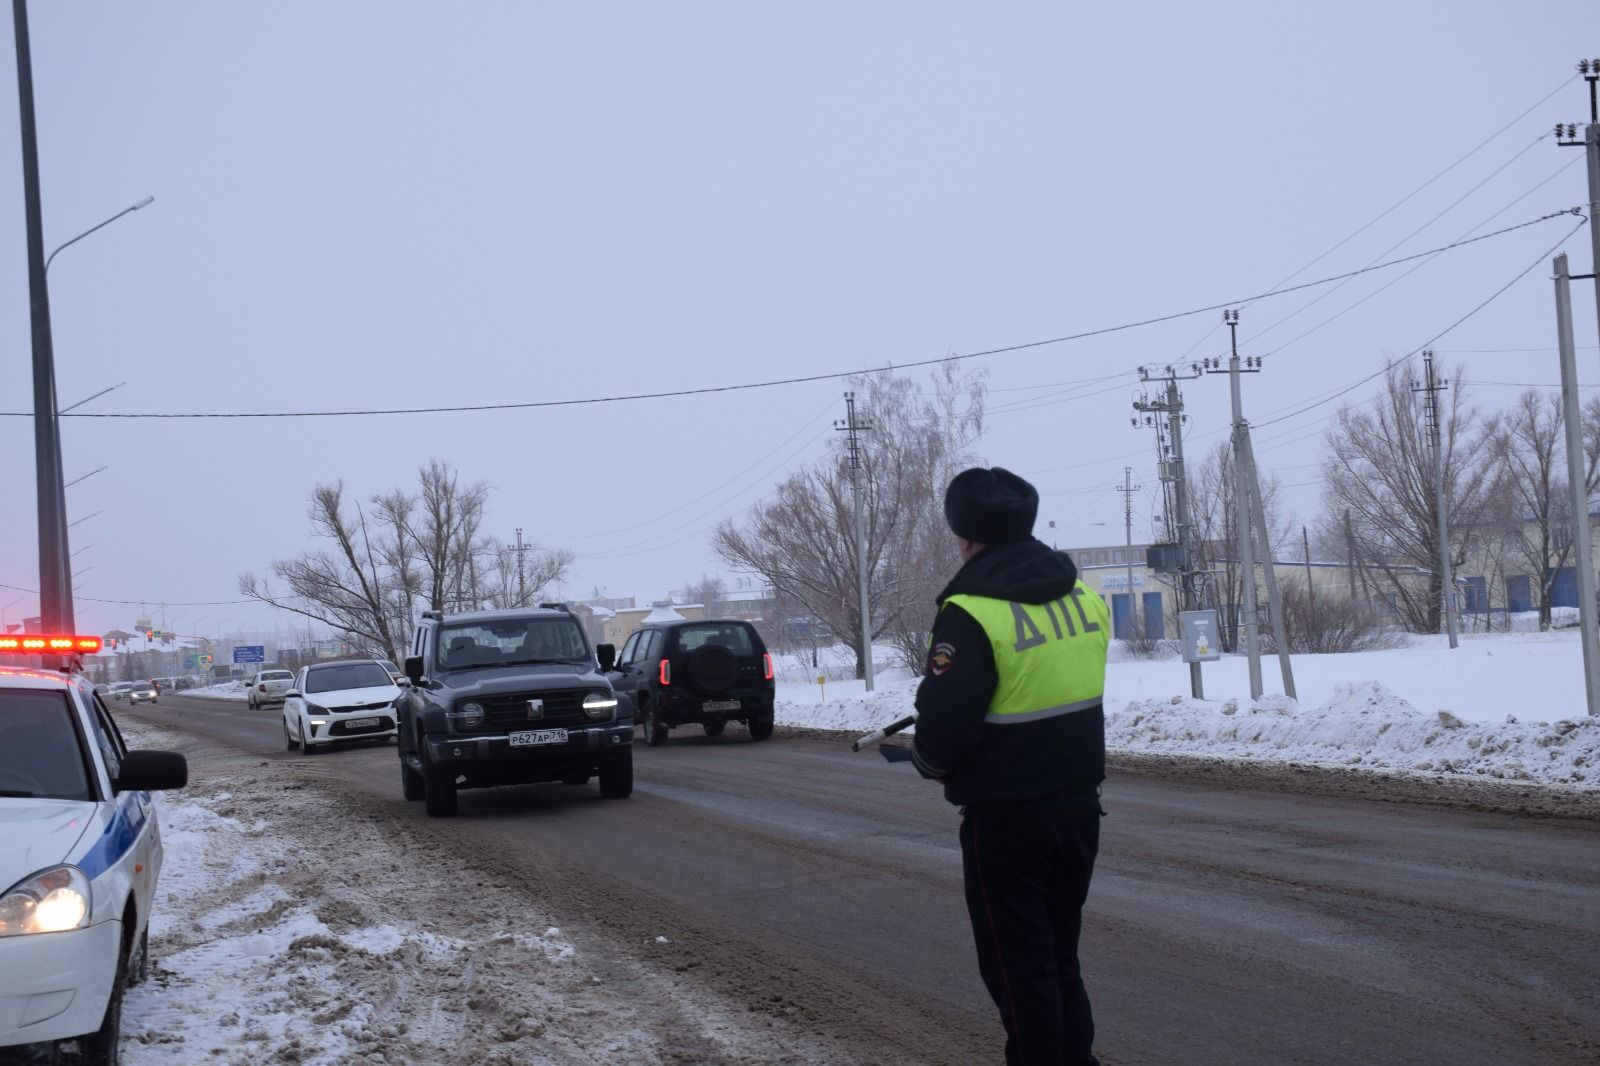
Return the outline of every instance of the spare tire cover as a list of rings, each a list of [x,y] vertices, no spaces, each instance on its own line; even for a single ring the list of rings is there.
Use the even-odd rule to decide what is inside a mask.
[[[715,694],[727,690],[736,679],[738,666],[736,658],[729,648],[713,644],[707,644],[697,649],[688,656],[685,666],[686,677],[690,687],[699,694]]]

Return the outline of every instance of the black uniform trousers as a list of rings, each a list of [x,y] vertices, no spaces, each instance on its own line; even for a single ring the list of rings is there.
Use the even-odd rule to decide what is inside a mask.
[[[1101,810],[1097,794],[1081,795],[979,809],[966,809],[960,832],[967,904],[974,934],[981,976],[998,1008],[1007,1034],[1005,1056],[1006,1066],[1089,1066],[1097,1061],[1092,1056],[1094,1024],[1077,957],[1082,907],[1086,898],[1098,849]]]

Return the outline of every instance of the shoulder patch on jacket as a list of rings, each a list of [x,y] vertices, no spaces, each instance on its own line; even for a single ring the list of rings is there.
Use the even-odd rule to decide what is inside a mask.
[[[954,645],[948,642],[940,642],[931,650],[928,662],[928,672],[934,676],[940,676],[948,671],[953,662],[956,650]]]

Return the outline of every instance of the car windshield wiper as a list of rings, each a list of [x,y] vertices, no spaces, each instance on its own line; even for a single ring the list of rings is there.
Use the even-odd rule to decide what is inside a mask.
[[[36,795],[35,792],[24,790],[0,789],[0,797],[11,798],[31,798]]]

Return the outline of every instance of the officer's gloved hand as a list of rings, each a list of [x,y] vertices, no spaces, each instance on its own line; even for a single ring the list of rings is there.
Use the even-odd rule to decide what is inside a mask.
[[[878,749],[885,759],[891,763],[902,762],[909,762],[912,758],[912,752],[910,748],[896,745],[881,744]]]

